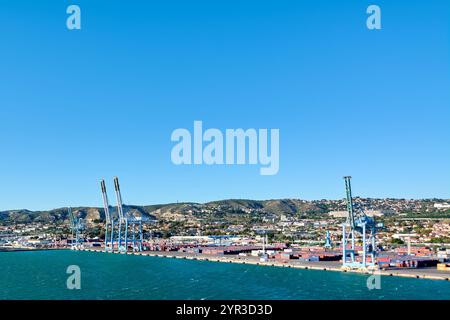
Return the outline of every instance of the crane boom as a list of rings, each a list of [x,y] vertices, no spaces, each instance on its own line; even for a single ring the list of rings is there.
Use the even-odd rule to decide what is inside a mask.
[[[68,207],[68,212],[70,217],[71,225],[72,229],[75,229],[76,225],[76,223],[74,215],[72,211],[71,207]]]
[[[111,217],[109,209],[109,203],[107,194],[106,189],[105,181],[103,180],[101,180],[101,187],[103,200],[105,213],[105,218],[107,223],[109,224],[111,221]]]
[[[117,203],[117,207],[120,221],[123,222],[124,222],[124,218],[123,209],[122,199],[121,195],[119,182],[117,177],[114,177],[114,182],[116,195]]]
[[[351,181],[351,176],[344,176],[346,189],[347,207],[347,210],[348,214],[347,219],[347,224],[348,222],[353,230],[354,230],[356,226],[355,224],[355,220],[353,202],[352,198]]]
[[[73,213],[71,207],[68,207],[68,211],[70,219],[71,225],[72,237],[72,241],[73,243],[73,239],[75,234],[75,221]]]

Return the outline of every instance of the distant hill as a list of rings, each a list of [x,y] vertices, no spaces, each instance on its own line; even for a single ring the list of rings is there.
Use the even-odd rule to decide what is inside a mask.
[[[0,222],[3,224],[26,223],[40,222],[45,223],[70,223],[70,219],[67,208],[52,209],[54,210],[44,211],[16,210],[4,211],[0,212]],[[77,207],[71,209],[75,216],[82,218],[88,222],[101,221],[105,219],[104,209],[92,207]],[[143,216],[151,219],[155,219],[155,217],[149,214],[147,210],[140,206],[124,206],[124,210],[127,210],[135,216]],[[109,208],[113,214],[116,214],[116,209],[113,207]]]
[[[207,213],[217,215],[242,213],[242,214],[254,212],[279,216],[283,214],[290,215],[308,211],[312,213],[323,213],[327,211],[322,208],[305,201],[292,199],[274,200],[266,200],[262,201],[256,200],[234,199],[209,202],[204,204],[196,203],[174,203],[142,206],[130,205],[125,205],[124,209],[135,216],[142,216],[151,219],[157,219],[168,214],[193,215],[201,215]],[[45,223],[69,223],[69,218],[67,208],[60,208],[47,211],[13,210],[0,212],[0,222],[4,224],[42,222]],[[105,219],[104,208],[86,207],[71,208],[75,215],[84,219],[88,222],[101,221]],[[115,206],[109,209],[113,215],[117,215]]]
[[[324,200],[308,201],[296,199],[251,200],[245,199],[229,199],[202,203],[175,203],[137,206],[139,205],[125,205],[124,210],[137,217],[141,216],[151,219],[157,219],[169,217],[174,215],[217,216],[223,216],[229,214],[247,214],[278,217],[282,215],[322,215],[332,210],[345,210],[345,200]],[[427,213],[434,212],[433,204],[437,202],[444,202],[449,200],[435,199],[416,200],[355,198],[355,202],[360,203],[363,207],[373,209],[391,209],[397,212]],[[0,223],[5,224],[40,222],[47,223],[69,223],[67,207],[45,211],[11,210],[0,212]],[[75,215],[84,219],[88,222],[97,222],[105,220],[104,209],[92,207],[78,207],[72,209]],[[112,206],[110,209],[113,215],[117,215],[116,208]]]

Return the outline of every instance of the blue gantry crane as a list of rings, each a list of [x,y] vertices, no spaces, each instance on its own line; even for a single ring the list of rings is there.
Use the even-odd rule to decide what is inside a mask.
[[[367,216],[361,208],[356,208],[353,202],[351,186],[351,176],[344,176],[346,190],[347,210],[348,213],[346,222],[342,226],[342,238],[343,262],[342,269],[360,269],[364,270],[376,268],[376,235],[377,229],[382,227],[382,224],[377,224],[373,218]],[[356,241],[362,242],[362,254],[357,256],[355,246]]]
[[[72,250],[77,250],[82,248],[83,246],[83,232],[85,229],[85,225],[82,218],[80,217],[75,217],[74,212],[73,214],[72,208],[68,207],[69,218],[70,216],[72,234],[71,247]]]
[[[144,217],[137,217],[131,214],[129,210],[124,211],[121,192],[118,178],[114,176],[114,183],[117,205],[117,217],[114,217],[109,209],[109,203],[104,180],[101,181],[101,185],[105,214],[105,250],[108,251],[114,252],[117,247],[117,252],[126,253],[130,249],[133,251],[143,251],[143,223],[148,220]]]

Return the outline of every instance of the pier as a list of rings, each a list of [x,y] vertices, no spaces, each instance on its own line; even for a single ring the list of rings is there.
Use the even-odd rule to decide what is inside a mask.
[[[106,252],[99,248],[89,248],[80,250],[83,251],[95,252],[109,254],[123,254],[167,258],[192,260],[216,262],[229,263],[247,264],[263,266],[287,268],[294,268],[308,270],[331,271],[337,272],[367,274],[366,275],[378,274],[384,276],[393,276],[420,279],[439,280],[450,281],[450,271],[442,271],[435,268],[411,269],[392,269],[372,271],[364,271],[355,269],[349,270],[341,270],[342,263],[337,261],[319,261],[319,262],[291,260],[283,261],[260,261],[258,257],[231,255],[208,255],[187,253],[183,252],[167,251],[153,251],[131,252],[124,253],[116,252]]]

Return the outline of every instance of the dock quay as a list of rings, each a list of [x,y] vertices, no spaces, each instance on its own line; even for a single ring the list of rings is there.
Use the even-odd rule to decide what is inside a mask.
[[[64,250],[61,248],[24,248],[6,247],[0,247],[0,252],[11,252],[34,251],[40,251],[57,250]]]
[[[106,252],[101,248],[86,248],[79,251],[85,251],[109,254],[122,254],[168,258],[228,263],[232,263],[247,264],[263,266],[289,268],[295,268],[307,270],[332,271],[337,272],[356,273],[369,275],[376,274],[384,276],[392,276],[421,279],[438,280],[450,281],[450,271],[446,270],[445,271],[434,268],[408,269],[391,269],[372,271],[350,270],[342,270],[340,261],[300,261],[296,260],[278,261],[260,261],[258,257],[231,255],[206,255],[191,253],[171,251],[147,251],[122,253],[118,252]]]

